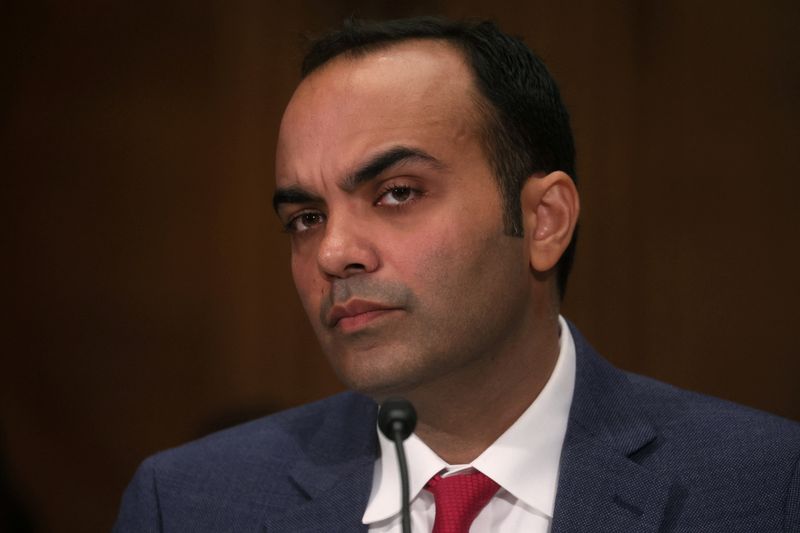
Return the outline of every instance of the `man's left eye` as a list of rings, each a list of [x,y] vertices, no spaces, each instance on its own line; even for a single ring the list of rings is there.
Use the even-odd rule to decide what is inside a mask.
[[[390,186],[381,195],[375,205],[394,206],[401,205],[409,202],[417,198],[420,192],[408,186]]]

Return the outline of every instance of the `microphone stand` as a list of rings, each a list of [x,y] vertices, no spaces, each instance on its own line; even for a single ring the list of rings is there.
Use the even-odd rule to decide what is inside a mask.
[[[381,405],[378,417],[378,424],[381,431],[385,436],[394,442],[401,478],[402,533],[411,533],[408,471],[403,442],[413,431],[416,424],[416,413],[411,403],[401,398],[393,398],[387,400]]]

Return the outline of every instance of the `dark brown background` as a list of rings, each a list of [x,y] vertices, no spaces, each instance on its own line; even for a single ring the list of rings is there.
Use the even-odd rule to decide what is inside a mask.
[[[10,490],[40,531],[73,532],[106,531],[113,521],[122,489],[144,456],[240,419],[314,399],[339,389],[321,356],[295,296],[288,269],[288,246],[271,211],[273,147],[280,114],[296,82],[301,34],[321,31],[355,10],[369,17],[437,13],[495,18],[507,31],[522,35],[551,65],[573,114],[583,194],[582,238],[565,312],[609,359],[622,367],[800,420],[800,362],[794,339],[800,296],[798,234],[800,107],[800,4],[795,2],[583,1],[410,2],[411,8],[395,8],[397,2],[305,1],[282,7],[276,2],[99,2],[12,2],[4,5],[0,30],[2,49],[2,185],[6,291],[0,387],[3,461]]]

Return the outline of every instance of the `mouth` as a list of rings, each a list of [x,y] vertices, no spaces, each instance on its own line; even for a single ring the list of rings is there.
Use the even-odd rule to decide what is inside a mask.
[[[328,327],[339,330],[344,333],[351,333],[363,329],[377,321],[382,319],[399,311],[399,308],[386,305],[375,302],[360,300],[351,300],[342,305],[337,305],[332,308],[327,318],[327,323]]]

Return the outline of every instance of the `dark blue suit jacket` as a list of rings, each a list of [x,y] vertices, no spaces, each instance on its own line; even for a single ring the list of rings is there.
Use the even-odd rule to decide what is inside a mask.
[[[573,327],[577,353],[576,387],[563,449],[552,532],[800,532],[800,424],[617,370],[599,356]],[[371,487],[373,465],[378,449],[375,426],[376,406],[370,399],[355,393],[347,393],[239,426],[151,457],[142,464],[125,493],[115,532],[314,532],[365,531],[361,521]]]

